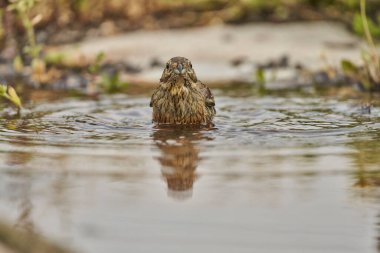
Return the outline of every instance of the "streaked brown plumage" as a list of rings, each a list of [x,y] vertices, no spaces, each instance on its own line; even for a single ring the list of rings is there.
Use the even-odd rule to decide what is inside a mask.
[[[160,124],[174,124],[187,125],[191,124],[196,125],[212,125],[212,120],[215,114],[215,105],[214,98],[209,88],[198,80],[189,60],[183,57],[174,57],[168,61],[164,70],[158,87],[154,92],[151,99],[150,106],[153,107],[153,122]]]

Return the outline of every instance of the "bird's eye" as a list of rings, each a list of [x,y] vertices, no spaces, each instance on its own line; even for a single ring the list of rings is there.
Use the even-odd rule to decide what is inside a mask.
[[[166,64],[166,69],[169,69],[169,64]]]

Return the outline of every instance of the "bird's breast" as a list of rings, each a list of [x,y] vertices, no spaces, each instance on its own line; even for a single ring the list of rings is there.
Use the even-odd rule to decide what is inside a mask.
[[[187,87],[183,85],[173,85],[170,89],[170,91],[169,91],[172,96],[182,96],[184,97],[188,95],[189,93],[189,91]]]
[[[172,89],[160,93],[160,97],[158,97],[153,110],[154,121],[161,123],[188,124],[199,124],[204,123],[207,119],[207,111],[204,99],[201,92],[182,86],[184,87],[172,87]]]

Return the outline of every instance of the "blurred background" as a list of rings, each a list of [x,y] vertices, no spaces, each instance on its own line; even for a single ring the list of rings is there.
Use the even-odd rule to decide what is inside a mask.
[[[47,44],[58,44],[74,42],[89,37],[107,36],[128,31],[133,31],[141,29],[151,30],[177,28],[196,27],[217,24],[232,24],[236,25],[251,22],[289,22],[302,21],[333,20],[342,22],[352,31],[360,35],[364,34],[360,18],[359,0],[338,0],[334,1],[326,0],[278,0],[272,1],[250,0],[234,0],[230,1],[214,0],[173,1],[167,0],[122,1],[118,0],[104,1],[100,0],[96,1],[87,0],[69,1],[24,1],[17,2],[29,5],[28,16],[33,19],[33,25],[35,26],[37,42]],[[2,29],[1,38],[4,44],[5,30],[9,33],[11,28],[20,38],[25,30],[22,26],[22,22],[15,15],[6,11],[7,6],[18,1],[2,1]],[[380,35],[379,27],[375,25],[378,21],[380,4],[374,0],[368,0],[367,14],[370,18],[370,28],[375,37]],[[6,16],[13,16],[13,18],[6,18]]]
[[[371,46],[380,37],[379,16],[380,3],[375,0],[360,1],[356,0],[339,0],[335,1],[323,0],[278,0],[274,1],[244,0],[223,1],[219,0],[172,1],[166,0],[122,1],[92,1],[88,0],[68,1],[57,1],[17,0],[1,2],[0,20],[0,41],[1,59],[0,74],[6,79],[13,79],[12,83],[17,83],[17,72],[26,77],[22,82],[35,87],[44,86],[59,89],[72,89],[87,93],[122,90],[126,83],[152,84],[157,81],[162,66],[167,60],[176,55],[186,56],[198,65],[204,80],[219,86],[227,82],[254,83],[261,72],[262,67],[290,67],[285,73],[280,73],[275,76],[285,77],[294,83],[314,82],[333,83],[347,81],[342,75],[353,78],[364,89],[377,89],[379,78],[378,69],[370,72],[376,72],[376,77],[365,78],[352,72],[352,66],[360,67],[365,63],[373,60],[370,51],[369,56],[361,57],[361,50],[366,48],[366,44],[360,37],[365,38]],[[307,69],[313,72],[292,73],[297,70]],[[71,70],[73,74],[62,73],[62,69]],[[370,35],[371,39],[366,36],[366,27]],[[361,12],[361,1],[365,10]],[[83,91],[83,86],[87,87],[87,91]],[[80,77],[73,75],[80,72]]]

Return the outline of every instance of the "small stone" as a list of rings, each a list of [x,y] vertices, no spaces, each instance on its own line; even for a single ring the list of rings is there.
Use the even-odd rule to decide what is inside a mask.
[[[366,103],[366,104],[361,105],[361,108],[360,113],[363,114],[371,114],[371,110],[372,106],[370,103]]]

